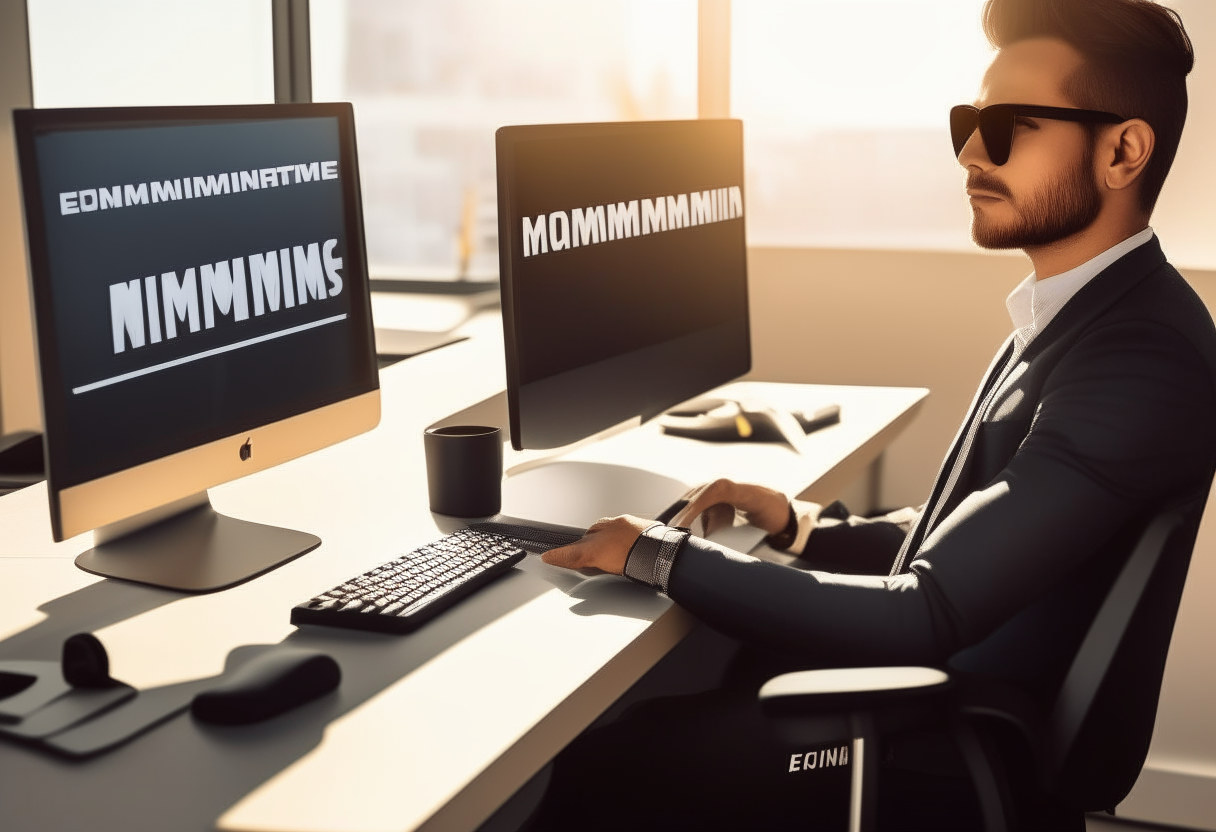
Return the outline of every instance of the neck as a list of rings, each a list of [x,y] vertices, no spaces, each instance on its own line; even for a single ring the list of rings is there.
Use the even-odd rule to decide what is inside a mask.
[[[1042,280],[1068,271],[1079,266],[1108,249],[1148,227],[1148,216],[1139,214],[1116,217],[1100,215],[1093,224],[1078,233],[1046,245],[1025,248],[1025,252],[1033,264],[1036,280]]]

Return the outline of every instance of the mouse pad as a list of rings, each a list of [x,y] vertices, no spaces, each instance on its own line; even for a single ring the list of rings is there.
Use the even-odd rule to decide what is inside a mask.
[[[0,737],[16,740],[28,746],[71,758],[85,758],[103,753],[118,747],[186,710],[197,694],[217,685],[250,660],[278,645],[248,645],[233,650],[227,657],[223,674],[140,691],[122,683],[100,690],[66,689],[64,693],[18,722],[7,724],[0,722]]]

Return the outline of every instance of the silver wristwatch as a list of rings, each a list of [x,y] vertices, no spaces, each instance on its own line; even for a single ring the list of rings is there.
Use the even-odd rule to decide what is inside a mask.
[[[631,579],[658,589],[663,592],[667,592],[670,573],[675,558],[690,534],[688,530],[656,523],[641,533],[635,542],[628,555],[624,569],[625,576]]]

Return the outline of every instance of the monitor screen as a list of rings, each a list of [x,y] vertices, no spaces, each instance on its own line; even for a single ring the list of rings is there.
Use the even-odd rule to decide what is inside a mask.
[[[366,415],[343,425],[258,443],[257,432],[378,390],[368,295],[353,123],[350,105],[278,105],[274,106],[21,111],[15,112],[29,242],[53,517],[57,535],[69,535],[148,507],[134,504],[69,518],[70,495],[85,496],[89,484],[122,485],[128,494],[142,491],[129,480],[110,479],[158,461],[172,461],[172,477],[165,466],[149,471],[168,492],[199,490],[291,458],[370,427]],[[223,464],[183,455],[216,445]]]
[[[685,121],[503,127],[497,133],[500,260],[512,442],[515,448],[551,448],[566,445],[638,415],[645,419],[750,370],[741,122],[734,120]]]

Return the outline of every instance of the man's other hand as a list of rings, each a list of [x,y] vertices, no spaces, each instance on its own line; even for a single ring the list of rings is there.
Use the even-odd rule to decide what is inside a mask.
[[[743,514],[748,523],[763,530],[770,535],[783,531],[789,520],[789,500],[784,494],[764,486],[734,482],[728,479],[720,479],[700,486],[687,495],[688,505],[673,518],[671,525],[692,529],[698,517],[702,520],[702,536],[707,536],[720,529],[733,525],[736,509]]]
[[[572,569],[595,568],[609,573],[621,575],[630,550],[640,534],[655,522],[627,515],[602,519],[591,526],[580,540],[568,545],[552,549],[542,555],[542,560],[551,564]]]

